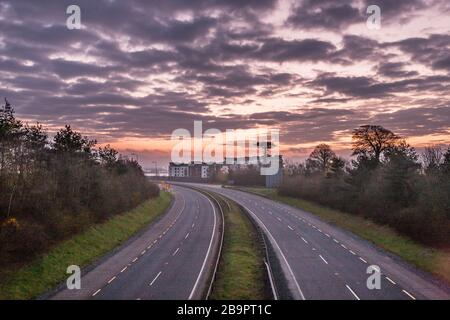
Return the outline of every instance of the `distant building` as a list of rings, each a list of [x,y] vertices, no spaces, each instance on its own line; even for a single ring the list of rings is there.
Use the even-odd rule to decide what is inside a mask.
[[[191,176],[190,175],[190,169],[188,164],[176,164],[172,162],[169,165],[169,177],[182,178]]]
[[[185,164],[176,164],[172,162],[170,163],[168,172],[169,178],[193,181],[204,181],[213,180],[221,172],[226,172],[239,170],[243,170],[251,166],[258,168],[264,167],[259,157],[245,158],[225,158],[223,163],[215,163],[211,164],[203,163],[195,163],[193,162]],[[267,188],[271,188],[279,186],[282,180],[283,163],[282,156],[279,156],[279,163],[278,167],[279,169],[277,173],[273,175],[265,175],[265,185]]]

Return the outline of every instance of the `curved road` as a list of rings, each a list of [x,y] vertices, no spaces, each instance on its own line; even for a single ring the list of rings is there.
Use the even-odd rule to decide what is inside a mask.
[[[175,186],[174,190],[175,198],[172,207],[156,222],[149,226],[146,230],[106,257],[82,276],[80,290],[63,289],[50,298],[53,299],[169,299],[173,300],[182,299],[201,299],[209,284],[210,278],[216,259],[217,247],[219,243],[219,227],[221,223],[218,212],[212,202],[204,195],[191,189]]]
[[[226,189],[216,186],[196,184],[196,187],[208,189],[221,194],[235,201],[244,207],[267,235],[282,267],[284,276],[288,284],[291,295],[294,299],[405,299],[450,299],[448,288],[442,286],[428,275],[423,273],[408,265],[392,255],[350,233],[322,221],[312,214],[272,200],[252,194],[232,189]],[[379,267],[381,271],[381,288],[369,290],[367,286],[367,280],[369,276],[367,269],[371,264]]]

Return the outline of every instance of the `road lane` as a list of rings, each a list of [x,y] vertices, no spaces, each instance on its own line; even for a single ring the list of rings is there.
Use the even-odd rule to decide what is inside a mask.
[[[297,299],[380,299],[450,299],[449,289],[442,286],[428,275],[423,274],[395,257],[350,233],[328,224],[311,214],[295,208],[255,195],[236,190],[197,184],[197,186],[223,194],[245,207],[272,236],[282,255],[281,260],[287,260],[284,264],[284,272],[293,295]],[[381,270],[381,289],[368,289],[367,284],[368,275],[367,268],[372,265],[378,265]]]
[[[219,236],[218,230],[220,222],[217,211],[211,201],[204,195],[188,188],[174,187],[175,197],[174,204],[168,213],[141,235],[104,260],[82,277],[82,290],[62,290],[51,298],[56,299],[140,299],[199,299],[208,285],[209,275],[213,268]]]

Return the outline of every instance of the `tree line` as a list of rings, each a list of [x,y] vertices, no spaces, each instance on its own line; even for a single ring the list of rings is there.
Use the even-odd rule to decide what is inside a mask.
[[[29,125],[17,119],[14,115],[14,110],[5,98],[5,104],[0,111],[0,266],[23,262],[44,251],[55,243],[91,225],[105,220],[114,215],[135,207],[148,198],[158,196],[159,188],[147,180],[141,167],[136,161],[120,156],[118,152],[109,146],[97,148],[97,141],[90,139],[75,131],[68,125],[63,128],[51,139],[40,124]]]
[[[433,245],[448,245],[450,241],[450,149],[437,146],[427,147],[421,155],[402,138],[389,130],[377,125],[365,125],[354,129],[352,137],[352,160],[348,161],[336,155],[329,145],[321,144],[316,147],[305,162],[297,163],[287,163],[284,168],[284,180],[278,191],[283,195],[297,197],[317,202],[326,206],[364,217],[389,226],[417,241]]]

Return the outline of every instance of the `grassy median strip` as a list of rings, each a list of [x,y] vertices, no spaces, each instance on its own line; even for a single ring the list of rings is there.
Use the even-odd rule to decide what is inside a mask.
[[[377,224],[360,216],[353,215],[319,205],[312,202],[291,197],[281,196],[277,194],[276,190],[263,188],[240,188],[240,189],[262,195],[314,214],[329,223],[350,231],[355,234],[381,247],[386,250],[395,254],[404,260],[424,270],[433,274],[447,282],[450,283],[450,250],[427,247],[399,234],[391,228]]]
[[[3,271],[4,281],[0,285],[0,299],[32,299],[50,290],[67,278],[66,269],[70,265],[86,266],[121,244],[161,215],[168,207],[171,201],[171,195],[166,192],[161,192],[159,197],[149,200],[131,211],[116,216],[103,223],[94,226],[57,245],[46,254],[30,264],[18,270]]]
[[[212,293],[209,299],[221,300],[228,299],[245,300],[250,299],[254,300],[267,299],[271,299],[267,286],[265,266],[264,263],[264,253],[258,239],[257,231],[244,212],[232,202],[228,201],[231,207],[231,210],[226,209],[224,213],[225,223],[225,231],[222,255]]]

